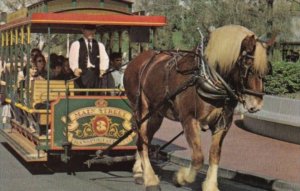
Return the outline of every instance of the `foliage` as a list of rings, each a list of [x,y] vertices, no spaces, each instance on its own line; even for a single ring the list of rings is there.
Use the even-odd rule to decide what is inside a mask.
[[[16,11],[22,7],[25,7],[34,3],[38,2],[40,0],[1,0],[2,5],[1,6],[0,11],[7,11],[5,10],[6,8],[9,12],[12,11]]]
[[[279,62],[276,62],[272,63],[273,68],[273,72],[272,75],[268,75],[265,80],[266,80],[265,86],[265,90],[267,94],[281,95],[282,94],[293,93],[300,92],[300,63]]]
[[[163,15],[167,17],[168,25],[159,29],[157,43],[159,49],[192,49],[199,42],[200,38],[197,27],[201,29],[205,36],[208,36],[210,27],[219,27],[228,24],[237,24],[245,26],[260,36],[268,36],[267,34],[278,30],[282,39],[291,36],[290,27],[289,27],[292,15],[291,11],[296,8],[294,1],[288,0],[243,0],[239,1],[233,0],[151,0],[135,0],[134,7],[134,11],[144,11],[146,15]],[[17,10],[21,7],[23,7],[39,1],[40,0],[0,0],[0,9],[2,12],[4,6],[8,12]],[[41,42],[47,37],[37,38],[33,45],[37,45],[43,49],[46,45]],[[57,36],[53,36],[61,39],[53,39],[53,42],[57,42],[59,46],[65,39],[65,37],[61,38]],[[273,2],[273,6],[271,6],[266,2]],[[62,47],[66,47],[63,43]]]
[[[282,38],[290,36],[291,32],[288,26],[291,19],[291,13],[290,8],[293,5],[286,0],[276,0],[273,4],[273,8],[268,4],[266,0],[242,0],[244,1],[228,0],[166,0],[162,1],[158,0],[136,0],[137,7],[134,8],[137,10],[145,10],[147,14],[158,15],[166,15],[168,22],[168,26],[163,29],[160,33],[160,44],[166,47],[176,48],[169,37],[170,34],[180,31],[182,35],[182,44],[190,49],[196,46],[199,41],[199,35],[197,29],[198,26],[207,37],[211,26],[216,28],[228,24],[238,24],[246,27],[253,31],[260,36],[270,36],[267,34],[279,31]]]
[[[145,11],[147,15],[163,15],[167,17],[168,19],[168,25],[158,30],[158,44],[159,48],[164,49],[170,49],[174,48],[173,39],[173,32],[177,31],[178,29],[178,23],[182,22],[181,21],[181,18],[182,8],[179,4],[180,0],[168,0],[164,1],[158,0],[138,0],[140,1],[136,1],[136,5],[135,9],[137,10],[141,10]]]

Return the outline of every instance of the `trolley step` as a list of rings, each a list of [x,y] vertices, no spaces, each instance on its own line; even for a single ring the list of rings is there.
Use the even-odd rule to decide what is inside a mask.
[[[20,156],[27,162],[43,162],[47,161],[47,154],[43,151],[39,151],[39,155],[35,147],[37,147],[25,137],[15,130],[10,128],[0,129],[0,134],[5,138],[7,142],[18,154]]]

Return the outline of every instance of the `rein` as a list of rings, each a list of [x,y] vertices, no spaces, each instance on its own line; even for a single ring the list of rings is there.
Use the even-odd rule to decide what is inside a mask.
[[[250,73],[253,72],[252,69],[253,66],[245,66],[245,64],[243,64],[245,61],[245,59],[254,59],[254,57],[253,55],[249,55],[245,50],[242,54],[242,57],[239,62],[240,79],[241,83],[241,89],[240,93],[243,94],[247,94],[259,97],[261,97],[265,95],[265,93],[254,91],[246,88],[245,85],[245,81],[247,81]],[[242,74],[243,69],[243,67],[245,72],[243,73]]]
[[[249,67],[245,66],[245,59],[254,59],[254,56],[247,53],[248,52],[243,52],[241,57],[238,61],[240,76],[241,86],[241,90],[233,90],[227,82],[217,73],[215,69],[210,66],[202,56],[198,54],[199,75],[200,79],[198,81],[197,91],[199,95],[208,99],[217,100],[224,100],[228,99],[242,103],[244,102],[243,98],[239,95],[243,94],[247,94],[259,97],[263,97],[264,93],[251,90],[245,87],[245,83],[248,79],[248,75],[252,70],[251,66]],[[200,52],[199,47],[196,51]],[[242,72],[243,68],[244,66],[244,73]]]

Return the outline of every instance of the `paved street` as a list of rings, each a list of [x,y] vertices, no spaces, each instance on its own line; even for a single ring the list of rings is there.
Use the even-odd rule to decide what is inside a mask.
[[[239,116],[235,116],[235,121],[232,125],[225,139],[223,146],[219,172],[219,177],[224,177],[228,179],[235,180],[248,184],[262,187],[271,190],[279,190],[300,191],[300,178],[299,174],[300,162],[299,158],[300,154],[300,145],[290,143],[254,134],[255,133],[248,132],[238,127],[240,124]],[[173,142],[173,144],[166,148],[164,151],[168,153],[170,157],[170,160],[178,164],[186,164],[188,159],[190,161],[191,151],[187,144],[184,136],[181,136]],[[161,144],[169,140],[170,140],[182,130],[181,125],[177,122],[175,122],[165,119],[160,130],[155,134],[156,139],[155,140]],[[208,164],[208,156],[211,139],[211,134],[208,130],[207,132],[201,132],[201,137],[202,147],[205,158],[205,163]]]
[[[123,163],[111,166],[94,166],[89,170],[80,162],[76,163],[75,175],[68,175],[65,166],[57,160],[55,164],[37,163],[30,164],[23,161],[9,146],[0,132],[0,191],[17,191],[21,190],[40,191],[79,191],[83,190],[96,191],[104,191],[108,190],[123,191],[127,191],[144,190],[143,186],[134,184],[131,172],[131,163]],[[299,150],[299,146],[252,134],[240,129],[233,125],[224,145],[223,156],[221,162],[221,168],[237,169],[240,172],[244,172],[253,173],[253,170],[258,171],[257,175],[268,175],[272,174],[276,177],[284,177],[278,171],[285,168],[289,168],[284,173],[287,180],[296,181],[299,177],[295,173],[296,169],[277,160],[284,160],[284,157],[295,158]],[[156,171],[160,177],[162,190],[182,191],[187,190],[201,190],[201,185],[205,176],[203,172],[199,174],[196,180],[193,184],[180,188],[175,187],[172,183],[172,176],[180,166],[170,162],[154,161]],[[242,183],[231,178],[219,178],[219,186],[222,191],[262,191],[265,189],[256,188]],[[155,139],[155,143],[162,143],[170,139],[181,130],[179,123],[165,120]],[[171,153],[173,157],[189,158],[189,150],[182,135],[173,144],[166,148],[166,152]],[[207,162],[207,157],[209,138],[208,133],[203,133],[202,137]],[[259,152],[260,158],[259,165],[255,159],[254,151]],[[275,158],[268,162],[268,158],[263,158],[264,155],[269,156],[272,152]],[[264,179],[257,182],[259,186],[268,184]],[[272,163],[276,165],[278,162],[282,164],[274,169],[272,168]],[[235,151],[229,148],[235,146]],[[298,162],[293,165],[298,165]],[[239,153],[238,155],[233,153]]]
[[[15,154],[5,142],[5,140],[0,134],[0,191],[22,191],[26,190],[35,191],[83,191],[87,190],[92,191],[136,191],[144,190],[143,186],[139,185],[135,185],[130,171],[132,166],[127,163],[116,165],[111,167],[103,166],[99,166],[88,169],[79,162],[77,167],[75,175],[68,175],[62,164],[58,162],[51,166],[44,163],[31,164],[25,163]],[[196,182],[186,187],[178,188],[173,185],[171,179],[178,166],[168,162],[155,164],[155,168],[162,180],[161,185],[162,190],[182,191],[191,190],[200,190],[201,184],[205,175],[199,174]],[[252,187],[221,178],[220,181],[220,189],[223,191],[263,191],[263,189],[254,188]]]
[[[258,135],[257,135],[239,128],[234,122],[225,138],[223,146],[220,164],[220,168],[228,169],[241,172],[253,174],[270,178],[275,180],[278,179],[300,184],[299,168],[300,170],[300,162],[299,158],[300,154],[300,145],[294,144]],[[168,120],[164,120],[162,127],[155,135],[157,140],[161,140],[161,142],[165,142],[165,140],[169,140],[181,131],[182,129],[179,123]],[[190,159],[191,153],[184,136],[180,136],[173,144],[172,147],[167,147],[166,150],[168,152],[173,156]],[[205,163],[208,163],[208,156],[211,139],[211,135],[210,130],[206,132],[201,132],[201,137],[202,147],[205,158]],[[237,121],[238,123],[238,116],[236,116]]]

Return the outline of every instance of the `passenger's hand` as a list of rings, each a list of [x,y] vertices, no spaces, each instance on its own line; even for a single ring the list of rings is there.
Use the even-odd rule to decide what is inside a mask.
[[[74,74],[77,78],[78,77],[81,75],[82,71],[81,69],[77,68],[74,70]]]
[[[100,70],[99,77],[100,78],[104,77],[103,76],[106,72],[106,70]]]
[[[34,79],[37,80],[44,80],[46,79],[41,76],[38,76]]]

